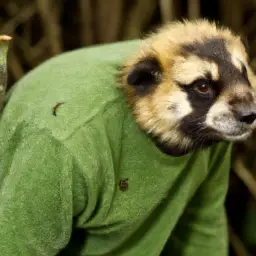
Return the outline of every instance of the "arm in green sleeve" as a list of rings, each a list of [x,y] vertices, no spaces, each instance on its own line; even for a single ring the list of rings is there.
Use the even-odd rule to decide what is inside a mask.
[[[214,148],[214,151],[211,157],[210,172],[207,178],[201,185],[196,193],[188,205],[184,213],[181,217],[168,246],[173,255],[192,256],[228,256],[228,239],[226,215],[224,204],[229,182],[230,156],[231,147],[227,147],[225,143]]]
[[[49,136],[41,134],[37,135],[30,135],[29,138],[20,143],[12,156],[6,155],[1,156],[1,161],[8,164],[3,164],[0,171],[0,256],[24,256],[28,255],[39,256],[43,255],[51,256],[56,255],[68,244],[72,230],[73,206],[73,174],[72,174],[74,162],[67,149],[59,142]],[[3,159],[2,157],[11,159]]]

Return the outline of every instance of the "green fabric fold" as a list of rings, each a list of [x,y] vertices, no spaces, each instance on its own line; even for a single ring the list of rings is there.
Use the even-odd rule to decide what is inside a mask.
[[[27,74],[17,83],[0,119],[0,256],[53,256],[60,255],[103,256],[228,256],[228,237],[224,203],[228,188],[231,147],[230,143],[220,143],[202,151],[198,151],[177,158],[168,156],[159,150],[137,124],[121,90],[116,88],[116,78],[121,64],[138,49],[141,41],[128,41],[79,49],[65,53],[48,60]],[[56,109],[56,116],[52,111],[60,102],[65,102]],[[125,190],[119,184],[126,181],[128,186]]]

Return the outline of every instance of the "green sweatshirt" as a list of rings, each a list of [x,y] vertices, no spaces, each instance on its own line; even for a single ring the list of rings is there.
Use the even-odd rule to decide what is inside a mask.
[[[122,92],[114,86],[119,65],[136,50],[140,41],[134,40],[72,51],[53,58],[36,68],[18,82],[3,113],[0,124],[0,256],[51,256],[56,255],[115,256],[206,256],[227,256],[227,232],[224,202],[228,186],[231,146],[226,143],[221,143],[203,151],[194,152],[180,157],[173,157],[163,154],[136,124]]]

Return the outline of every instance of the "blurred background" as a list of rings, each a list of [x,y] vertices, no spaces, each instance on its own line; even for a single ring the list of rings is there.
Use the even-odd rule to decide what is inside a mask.
[[[7,34],[14,37],[9,47],[8,62],[8,88],[11,88],[14,83],[32,69],[44,61],[63,52],[82,47],[87,47],[91,45],[121,41],[141,37],[166,22],[185,18],[190,20],[203,17],[216,21],[222,25],[228,26],[236,32],[245,36],[248,40],[250,60],[252,67],[256,72],[256,0],[144,0],[0,0],[0,34]],[[226,207],[229,219],[230,255],[243,256],[256,256],[256,149],[256,134],[245,143],[235,145],[233,154],[230,187],[226,203]]]

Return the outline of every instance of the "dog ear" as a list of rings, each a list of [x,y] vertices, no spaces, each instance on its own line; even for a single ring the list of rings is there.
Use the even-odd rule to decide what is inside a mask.
[[[141,60],[133,66],[131,71],[128,74],[127,79],[127,83],[130,85],[135,87],[138,94],[145,94],[151,90],[154,86],[161,82],[162,74],[162,70],[160,64],[156,58],[150,57],[151,58],[146,58]]]

